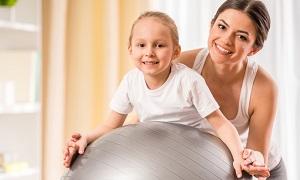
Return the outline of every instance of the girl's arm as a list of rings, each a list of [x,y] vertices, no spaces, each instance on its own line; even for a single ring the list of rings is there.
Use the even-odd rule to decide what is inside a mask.
[[[127,114],[121,114],[114,111],[111,111],[107,119],[100,124],[97,128],[89,132],[85,135],[87,138],[87,142],[88,144],[92,142],[97,139],[97,138],[102,136],[108,132],[114,129],[122,126],[127,116]]]
[[[217,110],[207,116],[206,118],[212,126],[216,132],[219,138],[226,144],[230,151],[232,155],[234,160],[233,165],[236,172],[237,177],[240,178],[242,175],[241,165],[243,161],[242,156],[243,149],[241,141],[237,131],[234,126],[230,123],[222,113],[220,110]]]
[[[64,159],[63,157],[64,162],[63,163],[66,168],[70,167],[73,158],[77,153],[82,154],[83,154],[85,149],[87,145],[110,131],[114,129],[122,126],[125,120],[127,115],[125,114],[121,114],[114,111],[111,111],[107,119],[103,122],[95,129],[87,133],[82,135],[78,133],[73,133],[72,138],[68,141],[64,150]]]
[[[133,111],[129,114],[128,115],[123,125],[134,124],[140,123],[139,122],[139,120],[137,114],[136,115],[135,111]]]

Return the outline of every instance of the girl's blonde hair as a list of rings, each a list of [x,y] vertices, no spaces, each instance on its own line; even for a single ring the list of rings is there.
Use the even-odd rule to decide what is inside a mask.
[[[133,34],[133,30],[137,22],[145,18],[154,18],[158,19],[161,23],[167,26],[170,30],[172,39],[175,46],[180,46],[179,43],[179,39],[177,27],[174,21],[171,17],[166,14],[162,12],[156,11],[147,11],[143,13],[134,21],[134,22],[131,28],[131,32],[130,33],[128,47],[131,47],[131,42]]]

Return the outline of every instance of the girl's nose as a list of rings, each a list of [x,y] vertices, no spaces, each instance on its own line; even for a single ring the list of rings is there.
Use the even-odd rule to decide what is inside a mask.
[[[153,49],[152,47],[148,47],[146,50],[145,54],[147,57],[151,57],[154,56]]]

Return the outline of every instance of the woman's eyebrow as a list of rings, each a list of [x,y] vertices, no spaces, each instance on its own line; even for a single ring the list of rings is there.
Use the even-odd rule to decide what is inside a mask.
[[[247,31],[239,30],[236,32],[247,34],[245,35],[249,35],[249,33]],[[228,23],[226,23],[226,21],[222,19],[220,19],[221,22],[225,24],[225,26],[230,27]]]

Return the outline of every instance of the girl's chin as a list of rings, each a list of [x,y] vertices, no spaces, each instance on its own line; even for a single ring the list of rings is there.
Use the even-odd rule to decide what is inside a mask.
[[[145,69],[141,71],[146,75],[148,75],[152,76],[156,74],[156,71],[155,70],[151,70],[147,69],[146,71]]]

